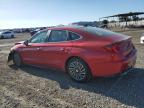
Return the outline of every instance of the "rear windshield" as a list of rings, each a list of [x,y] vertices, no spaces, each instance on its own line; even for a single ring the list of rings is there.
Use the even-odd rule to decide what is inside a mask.
[[[80,27],[82,28],[78,28],[83,31],[88,32],[97,36],[108,36],[113,35],[117,35],[119,34],[105,29],[94,27]]]

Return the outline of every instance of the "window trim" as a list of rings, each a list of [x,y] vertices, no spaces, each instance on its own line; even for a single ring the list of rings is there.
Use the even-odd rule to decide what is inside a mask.
[[[67,35],[69,39],[68,38],[67,41],[54,42],[51,42],[47,41],[47,43],[59,43],[66,42],[77,41],[83,39],[83,38],[84,37],[79,34],[75,32],[68,30],[60,30],[62,31],[66,31],[67,33]],[[73,40],[70,39],[71,38],[69,34],[69,32],[73,33],[79,36],[81,38]],[[48,41],[52,30],[47,30],[50,31],[48,35]],[[58,31],[60,29],[55,29]]]
[[[55,30],[47,29],[49,30],[41,31],[37,33],[28,40],[29,42],[35,35],[36,35],[42,32],[46,32],[45,31],[47,32],[47,37],[46,42],[42,43],[44,44],[51,43],[56,43],[69,42],[77,41],[83,39],[83,36],[77,33],[70,30],[61,30],[57,29]],[[67,40],[65,41],[53,42],[49,42],[49,38],[52,31],[66,31],[67,35]],[[71,37],[69,33],[70,33],[70,32],[75,34],[79,36],[80,38],[73,40],[71,40]],[[29,44],[41,44],[39,43],[30,43],[30,41]]]

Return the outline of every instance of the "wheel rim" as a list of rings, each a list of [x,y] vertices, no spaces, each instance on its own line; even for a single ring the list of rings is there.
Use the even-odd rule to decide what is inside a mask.
[[[16,52],[14,55],[14,63],[18,66],[22,65],[21,64],[21,60],[20,57]]]
[[[69,72],[69,73],[72,77],[73,78],[76,80],[80,81],[81,80],[85,79],[86,77],[86,70],[84,66],[81,62],[77,61],[72,62],[70,63],[68,68]]]

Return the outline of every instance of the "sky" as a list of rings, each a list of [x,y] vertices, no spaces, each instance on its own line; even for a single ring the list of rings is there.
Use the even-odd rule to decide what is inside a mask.
[[[61,24],[68,24],[73,22],[84,21],[98,21],[100,17],[108,16],[117,14],[122,13],[132,12],[136,12],[141,11],[139,12],[144,12],[144,0],[0,0],[0,29],[22,28],[33,27],[49,26],[53,26]]]

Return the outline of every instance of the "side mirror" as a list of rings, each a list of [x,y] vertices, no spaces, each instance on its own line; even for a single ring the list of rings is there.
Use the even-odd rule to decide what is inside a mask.
[[[28,46],[28,42],[29,43],[27,39],[24,43],[24,45]]]

